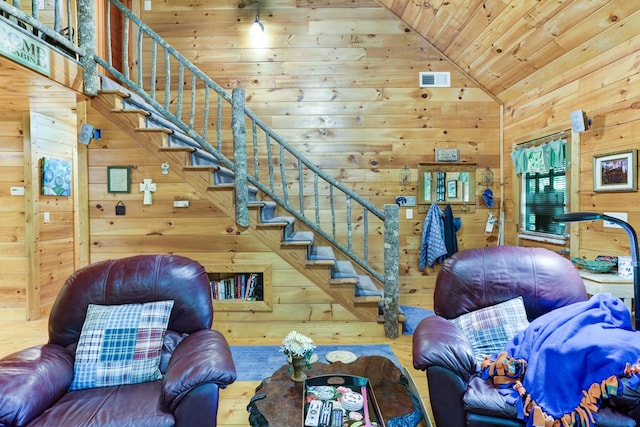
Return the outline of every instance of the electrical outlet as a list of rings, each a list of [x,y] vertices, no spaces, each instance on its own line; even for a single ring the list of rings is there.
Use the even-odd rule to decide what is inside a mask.
[[[44,212],[43,215],[43,222],[45,223],[49,223],[50,221],[50,212]]]
[[[406,219],[413,219],[413,209],[406,209]]]

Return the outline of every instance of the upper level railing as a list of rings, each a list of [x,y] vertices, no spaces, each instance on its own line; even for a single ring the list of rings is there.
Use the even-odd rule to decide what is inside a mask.
[[[290,144],[272,130],[245,105],[244,90],[238,89],[231,95],[206,75],[153,31],[133,13],[116,0],[102,0],[103,8],[95,8],[91,0],[79,0],[76,25],[72,15],[63,12],[72,10],[68,0],[65,6],[56,6],[55,16],[67,16],[66,24],[57,24],[50,28],[16,7],[0,0],[0,8],[30,26],[33,33],[45,35],[69,54],[77,56],[84,69],[85,93],[95,96],[99,89],[98,67],[102,67],[104,71],[139,96],[208,152],[217,158],[221,165],[234,171],[236,191],[236,221],[243,226],[248,226],[249,185],[254,186],[339,250],[385,286],[385,314],[397,320],[398,265],[398,207],[390,204],[380,209],[309,161]],[[384,248],[384,259],[376,259],[370,255],[370,248]],[[108,41],[99,55],[97,38]],[[99,28],[105,28],[105,34],[96,34],[95,21]],[[77,28],[77,47],[73,28]]]

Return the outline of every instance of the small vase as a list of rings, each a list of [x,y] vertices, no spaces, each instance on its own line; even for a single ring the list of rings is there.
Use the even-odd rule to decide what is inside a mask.
[[[308,376],[304,373],[304,369],[307,365],[307,361],[305,357],[291,356],[290,361],[290,365],[292,369],[291,379],[295,382],[303,382]]]

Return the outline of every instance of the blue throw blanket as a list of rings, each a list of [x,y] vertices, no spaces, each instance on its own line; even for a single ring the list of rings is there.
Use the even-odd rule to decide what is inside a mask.
[[[558,419],[565,414],[574,412],[581,402],[583,395],[594,384],[601,384],[612,376],[621,376],[629,366],[637,363],[640,356],[640,333],[633,330],[629,311],[620,300],[608,294],[597,294],[587,301],[573,304],[553,311],[534,320],[529,327],[511,340],[505,349],[507,355],[514,359],[522,359],[527,362],[521,382],[523,387],[544,413]]]

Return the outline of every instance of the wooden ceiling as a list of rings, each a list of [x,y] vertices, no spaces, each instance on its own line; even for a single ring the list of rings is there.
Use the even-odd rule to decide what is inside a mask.
[[[575,67],[619,45],[627,43],[640,43],[640,1],[631,0],[377,0],[423,37],[478,83],[504,103]],[[0,92],[0,101],[4,112],[21,110],[26,105],[47,108],[46,99],[41,93],[63,96],[64,90],[47,79],[34,73],[19,72],[20,66],[5,58],[0,57],[0,80],[5,88]],[[355,1],[353,5],[371,8],[371,1]],[[299,6],[313,7],[313,2],[297,0]]]
[[[631,0],[403,0],[378,0],[476,81],[503,102],[523,94],[556,76],[624,43],[640,43],[640,1]]]

